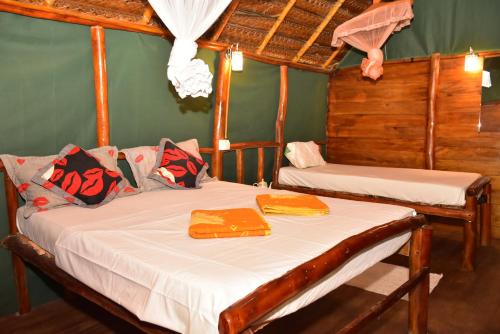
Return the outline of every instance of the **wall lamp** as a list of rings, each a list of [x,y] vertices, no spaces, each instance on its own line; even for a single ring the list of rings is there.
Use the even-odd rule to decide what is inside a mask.
[[[231,60],[231,67],[232,71],[243,71],[243,52],[239,50],[239,47],[238,42],[235,47],[232,45],[227,49],[226,53],[226,57]]]
[[[480,59],[477,53],[474,53],[474,52],[471,46],[469,52],[465,57],[464,71],[467,72],[479,72],[481,69],[481,64]]]

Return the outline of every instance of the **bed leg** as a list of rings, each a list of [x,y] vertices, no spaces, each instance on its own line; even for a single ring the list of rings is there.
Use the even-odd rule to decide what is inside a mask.
[[[409,303],[408,332],[411,334],[427,334],[428,318],[429,281],[429,276],[428,272],[415,287],[409,291]],[[410,251],[409,266],[410,278],[417,276],[422,270],[430,265],[430,256],[432,228],[427,225],[412,231]]]
[[[481,245],[484,246],[489,246],[491,243],[491,226],[492,222],[491,215],[491,182],[485,186],[483,193],[484,198],[485,196],[485,202],[480,204],[480,215],[481,219],[480,223],[481,229],[480,233]]]
[[[17,296],[18,300],[19,314],[25,314],[31,310],[26,277],[26,269],[25,264],[21,258],[11,251],[12,265],[14,274]],[[12,236],[18,233],[16,216],[19,205],[18,200],[18,195],[16,187],[9,177],[6,171],[4,171],[4,179],[5,193],[7,204],[7,212],[9,227],[9,232]]]
[[[19,315],[21,315],[29,312],[31,308],[30,303],[27,284],[26,275],[26,268],[25,264],[21,258],[17,255],[12,252],[12,261],[14,272],[15,278],[16,290],[18,301],[18,307],[19,307],[18,311]]]
[[[464,221],[464,244],[463,253],[462,268],[467,271],[474,271],[476,249],[477,243],[477,199],[473,196],[469,196],[466,202],[466,206],[467,210],[472,214],[469,220]]]

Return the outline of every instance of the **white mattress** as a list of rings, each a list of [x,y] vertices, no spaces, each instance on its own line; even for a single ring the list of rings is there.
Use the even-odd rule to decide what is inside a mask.
[[[402,207],[329,198],[321,199],[330,206],[331,215],[316,217],[265,216],[272,229],[272,235],[264,237],[213,239],[200,240],[190,238],[187,233],[191,209],[216,209],[242,207],[256,207],[255,194],[278,191],[218,181],[204,184],[202,189],[185,191],[179,190],[150,192],[118,199],[100,208],[92,209],[70,206],[34,214],[27,220],[18,219],[19,229],[31,239],[54,254],[58,266],[87,285],[125,307],[141,319],[183,333],[216,333],[220,312],[261,285],[280,276],[300,264],[322,253],[346,238],[386,222],[412,215],[414,210]],[[275,310],[267,319],[286,315],[316,300],[394,252],[410,238],[408,232],[379,244],[357,256],[321,282]]]
[[[358,194],[370,195],[434,205],[442,205],[461,206],[465,205],[466,188],[482,175],[476,173],[400,168],[361,166],[334,164],[322,166],[300,169],[291,166],[281,168],[279,174],[279,183],[285,185],[299,186]]]

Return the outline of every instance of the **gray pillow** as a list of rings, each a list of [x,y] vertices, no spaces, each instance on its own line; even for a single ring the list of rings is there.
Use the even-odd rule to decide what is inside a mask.
[[[9,176],[17,188],[21,196],[26,202],[23,211],[23,216],[28,219],[34,212],[42,212],[47,210],[65,205],[72,205],[65,199],[55,194],[41,186],[31,181],[34,175],[42,168],[58,157],[56,155],[46,156],[34,156],[22,157],[5,154],[0,156],[0,158],[3,162]],[[106,146],[93,149],[88,151],[105,167],[111,170],[116,171],[123,175],[117,164],[118,151],[115,146]],[[129,181],[124,177],[126,184],[117,196],[121,197],[139,193],[138,189],[131,187]]]

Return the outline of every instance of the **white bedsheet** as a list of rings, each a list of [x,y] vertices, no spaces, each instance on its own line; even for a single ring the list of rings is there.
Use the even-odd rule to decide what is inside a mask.
[[[461,206],[465,205],[465,196],[467,187],[482,175],[474,173],[417,169],[381,167],[329,164],[322,166],[300,169],[291,166],[281,168],[279,174],[279,184],[290,185],[367,195],[381,196],[389,198],[435,205],[442,205]]]
[[[273,233],[266,237],[215,239],[198,240],[190,238],[187,233],[191,209],[216,209],[240,207],[256,207],[255,194],[277,191],[224,182],[204,183],[203,189],[184,191],[180,190],[149,192],[134,196],[117,199],[99,208],[91,209],[69,206],[34,214],[28,220],[18,219],[19,229],[31,239],[54,254],[58,266],[87,285],[125,307],[141,319],[183,333],[217,333],[218,319],[220,312],[261,285],[280,276],[300,264],[322,253],[346,238],[383,223],[413,215],[413,210],[403,207],[326,198],[321,198],[331,209],[331,215],[316,217],[266,216]],[[316,300],[394,252],[409,239],[409,232],[394,237],[362,253],[318,284],[275,310],[268,318],[276,318],[290,313]]]

